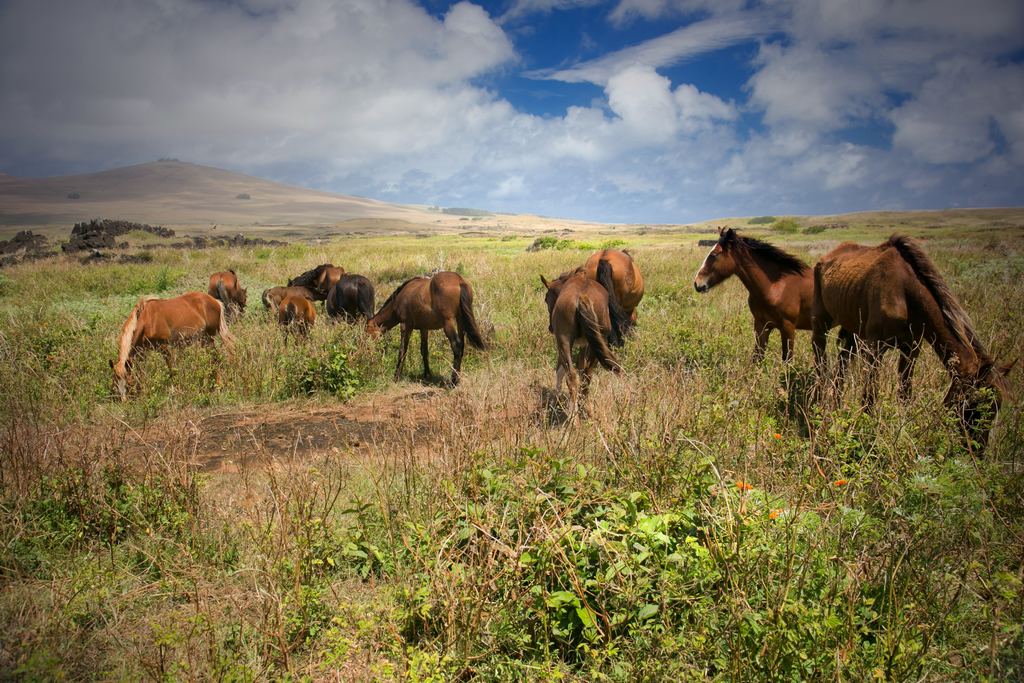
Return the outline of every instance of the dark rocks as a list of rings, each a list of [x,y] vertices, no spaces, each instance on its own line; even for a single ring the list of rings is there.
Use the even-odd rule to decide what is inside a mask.
[[[96,219],[86,222],[76,223],[72,229],[70,239],[61,249],[66,253],[72,253],[89,250],[120,248],[124,248],[128,246],[126,242],[116,243],[114,238],[132,231],[138,230],[166,238],[174,237],[175,233],[172,229],[120,220],[102,219]]]

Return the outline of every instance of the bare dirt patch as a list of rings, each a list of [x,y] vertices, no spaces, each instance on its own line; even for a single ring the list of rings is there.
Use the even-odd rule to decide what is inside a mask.
[[[184,450],[192,462],[205,472],[238,472],[242,467],[265,466],[272,462],[328,452],[359,455],[370,451],[375,444],[399,435],[414,434],[418,441],[429,442],[436,430],[438,403],[445,392],[437,387],[407,386],[374,394],[349,403],[338,403],[326,398],[323,406],[308,403],[264,405],[186,414],[180,413],[153,422],[129,436],[125,445],[129,454],[165,453],[170,450]]]

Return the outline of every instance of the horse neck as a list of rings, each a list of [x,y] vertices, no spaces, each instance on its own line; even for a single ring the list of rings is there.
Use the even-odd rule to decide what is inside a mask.
[[[766,268],[754,255],[745,249],[737,249],[732,252],[736,266],[736,275],[752,295],[765,297],[773,281],[768,275]]]
[[[970,343],[965,343],[952,331],[940,312],[936,310],[925,315],[924,326],[925,337],[930,338],[933,348],[951,375],[963,377],[975,377],[980,370],[983,359],[982,354]]]
[[[377,326],[382,331],[386,331],[396,326],[399,322],[397,314],[396,299],[389,302],[368,321],[368,325]]]

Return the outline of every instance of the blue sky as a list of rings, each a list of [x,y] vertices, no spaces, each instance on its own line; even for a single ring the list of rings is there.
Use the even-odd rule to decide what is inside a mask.
[[[505,0],[484,3],[395,0],[6,0],[0,11],[0,171],[20,175],[55,175],[98,170],[170,156],[307,186],[399,202],[473,207],[613,222],[676,223],[739,215],[831,213],[854,210],[1019,205],[1024,201],[1024,4],[1017,0]]]

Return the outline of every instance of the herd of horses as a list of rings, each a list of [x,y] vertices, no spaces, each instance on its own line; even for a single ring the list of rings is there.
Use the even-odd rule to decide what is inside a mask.
[[[791,360],[796,330],[810,330],[820,386],[827,377],[826,338],[831,328],[839,326],[836,383],[841,386],[850,359],[861,354],[868,362],[863,401],[869,408],[875,400],[879,359],[889,348],[899,350],[899,397],[909,399],[914,363],[924,342],[932,346],[952,380],[943,402],[959,416],[966,437],[977,443],[986,444],[991,422],[1008,392],[1007,376],[1014,363],[998,366],[978,339],[965,311],[918,242],[898,235],[874,247],[843,242],[812,266],[769,243],[724,228],[693,279],[695,290],[703,294],[735,274],[748,291],[748,304],[754,321],[754,361],[762,360],[772,329],[781,333],[783,361]],[[453,351],[451,385],[459,382],[466,341],[480,350],[488,347],[473,313],[473,289],[457,272],[441,272],[405,280],[374,313],[375,291],[370,279],[324,263],[262,294],[262,302],[288,333],[306,334],[317,318],[315,301],[323,301],[328,317],[353,322],[363,319],[370,334],[381,334],[399,325],[402,336],[394,379],[400,377],[412,331],[419,330],[424,377],[429,377],[428,332],[442,329]],[[644,278],[630,253],[608,248],[593,254],[584,264],[550,281],[541,276],[556,353],[556,393],[566,381],[573,404],[585,393],[595,364],[617,373],[623,370],[612,349],[622,346],[637,320],[637,308],[644,294]],[[123,400],[127,395],[133,357],[144,348],[160,349],[171,366],[171,347],[190,340],[210,344],[219,336],[228,355],[235,342],[225,323],[241,315],[248,299],[235,271],[230,270],[211,274],[207,293],[193,292],[169,299],[141,298],[121,329],[118,360],[112,362],[115,388]],[[574,363],[572,348],[581,347]]]

